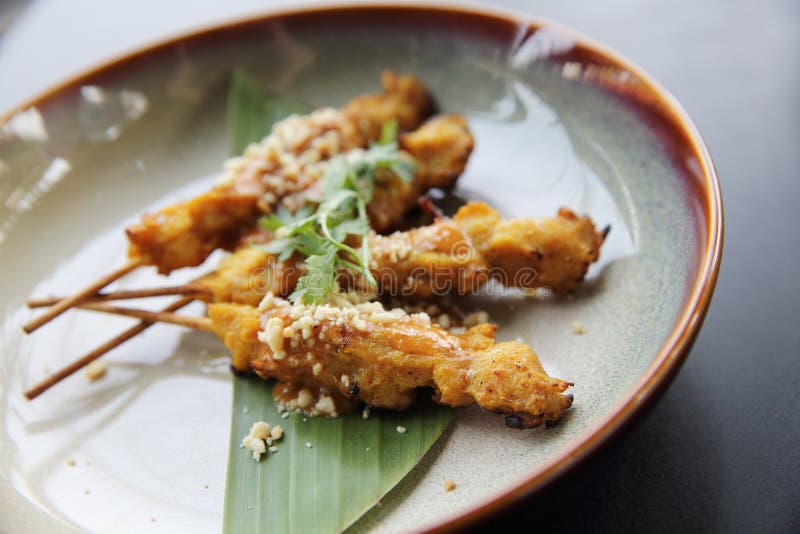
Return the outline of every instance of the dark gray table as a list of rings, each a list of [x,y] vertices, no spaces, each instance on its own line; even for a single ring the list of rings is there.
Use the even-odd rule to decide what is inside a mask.
[[[800,1],[705,1],[639,2],[616,0],[577,3],[552,1],[514,2],[515,6],[575,27],[615,47],[653,74],[678,98],[693,117],[709,147],[719,172],[726,214],[725,247],[718,286],[706,322],[683,369],[658,405],[620,440],[574,476],[484,525],[492,530],[559,531],[645,531],[800,532],[800,283],[796,262],[800,257]]]

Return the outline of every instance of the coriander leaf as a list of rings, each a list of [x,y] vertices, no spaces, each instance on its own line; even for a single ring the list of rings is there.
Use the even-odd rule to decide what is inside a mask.
[[[328,164],[323,175],[323,192],[324,198],[329,198],[333,196],[338,192],[345,188],[345,183],[348,181],[351,171],[347,162],[342,156],[338,156],[331,159]]]
[[[398,130],[398,122],[395,118],[390,120],[382,124],[380,139],[379,143],[382,145],[385,145],[396,142]]]
[[[278,255],[283,261],[297,251],[305,256],[306,274],[301,277],[295,291],[289,298],[293,301],[300,300],[305,303],[320,303],[336,285],[338,268],[348,269],[364,277],[371,286],[377,284],[369,268],[370,254],[367,244],[370,228],[366,208],[372,197],[376,182],[383,179],[387,172],[394,173],[400,180],[411,181],[415,169],[413,161],[399,150],[397,142],[397,121],[389,121],[383,125],[380,142],[372,145],[367,150],[351,152],[348,157],[338,156],[329,159],[322,178],[322,201],[313,213],[308,207],[293,214],[281,206],[274,214],[260,219],[261,226],[276,232],[277,240],[264,249]],[[360,244],[356,249],[347,243],[348,236],[360,236]]]
[[[324,254],[308,256],[306,260],[306,272],[298,281],[296,290],[290,296],[290,300],[294,301],[299,300],[305,304],[317,304],[322,303],[327,295],[334,291],[336,283],[336,271],[337,249],[329,244]]]
[[[299,233],[295,237],[295,250],[296,250],[306,256],[312,256],[324,254],[327,250],[327,243],[324,238],[317,233],[314,229],[309,229]]]
[[[290,239],[276,239],[265,245],[256,245],[262,250],[268,253],[278,255],[279,261],[283,261],[291,257],[295,250],[295,245]]]
[[[268,230],[274,231],[286,224],[275,214],[271,214],[266,216],[261,217],[258,222],[261,227]]]
[[[363,235],[369,231],[369,225],[363,219],[351,219],[342,222],[332,229],[332,233],[335,239],[343,242],[348,235]]]
[[[312,211],[309,206],[304,206],[293,214],[285,207],[281,204],[276,212],[269,215],[264,216],[259,219],[259,223],[263,228],[274,231],[281,227],[294,225],[307,218],[311,215]]]
[[[398,160],[389,166],[390,170],[405,183],[409,183],[413,180],[416,167],[414,163],[408,159],[401,156]]]

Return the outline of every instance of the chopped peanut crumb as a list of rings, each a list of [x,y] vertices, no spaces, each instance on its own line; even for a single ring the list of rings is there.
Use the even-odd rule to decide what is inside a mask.
[[[572,332],[578,335],[582,335],[586,332],[583,326],[580,322],[573,320],[571,324]]]
[[[299,303],[293,305],[289,314],[291,324],[285,325],[280,317],[272,317],[258,334],[258,340],[270,348],[273,359],[278,360],[286,357],[285,345],[288,341],[289,347],[296,348],[302,343],[311,344],[311,340],[324,341],[324,332],[320,332],[314,337],[314,328],[326,320],[339,325],[347,323],[357,330],[365,331],[406,316],[412,320],[429,324],[432,318],[426,313],[407,314],[403,309],[395,309],[388,311],[378,302],[360,302],[362,294],[334,293],[327,299],[331,302],[320,305],[306,305]],[[264,305],[277,306],[283,299],[276,297],[267,300]]]
[[[264,330],[258,334],[258,338],[262,343],[266,343],[270,348],[273,354],[273,359],[282,359],[285,355],[283,337],[282,333],[284,328],[282,320],[277,317],[273,317],[268,321]]]
[[[443,486],[445,490],[449,492],[455,490],[456,486],[455,482],[452,480],[448,480],[444,482]]]
[[[107,365],[105,361],[99,360],[95,360],[86,367],[84,373],[86,377],[90,382],[94,382],[102,378],[106,375],[107,369]]]
[[[271,425],[262,421],[258,421],[253,423],[250,430],[250,436],[263,440],[270,436],[271,429]]]
[[[397,426],[396,430],[397,430],[398,433],[403,434],[407,432],[407,431],[406,427],[402,426]]]
[[[472,327],[479,324],[488,323],[490,318],[487,312],[482,310],[478,310],[467,315],[467,316],[464,320],[464,325],[468,327]]]
[[[297,403],[300,408],[304,409],[310,407],[314,401],[314,397],[311,391],[306,388],[304,388],[299,391],[297,398]]]
[[[249,434],[243,438],[240,447],[248,449],[252,451],[252,456],[255,461],[260,461],[262,455],[268,451],[275,452],[276,448],[272,446],[274,441],[280,440],[283,436],[283,431],[282,427],[278,425],[272,427],[267,423],[263,421],[256,421],[251,427]]]

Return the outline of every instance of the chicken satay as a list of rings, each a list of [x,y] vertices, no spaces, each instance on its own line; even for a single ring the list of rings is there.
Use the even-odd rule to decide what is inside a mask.
[[[572,404],[572,396],[562,394],[573,384],[547,375],[534,351],[521,342],[494,342],[495,325],[481,324],[460,335],[454,335],[432,323],[426,314],[408,314],[398,309],[387,311],[378,302],[342,307],[293,305],[279,298],[267,299],[260,308],[234,304],[213,304],[209,306],[209,316],[218,335],[231,351],[233,368],[242,371],[251,369],[264,378],[275,378],[290,389],[311,388],[320,397],[329,396],[334,407],[338,398],[356,400],[373,407],[395,410],[405,410],[416,400],[419,388],[433,388],[436,402],[456,407],[477,404],[487,410],[505,414],[508,426],[531,428],[543,423],[557,421]]]
[[[362,148],[377,140],[383,124],[396,119],[402,131],[416,128],[430,111],[431,101],[424,87],[412,76],[400,76],[387,70],[382,77],[383,94],[356,97],[340,110],[325,108],[304,116],[292,116],[274,126],[271,134],[260,143],[249,146],[243,156],[226,161],[226,173],[217,186],[207,193],[188,201],[167,207],[156,213],[145,215],[140,222],[128,227],[129,256],[141,263],[156,265],[161,273],[166,274],[178,268],[199,265],[214,249],[234,246],[242,227],[252,226],[260,213],[271,211],[283,197],[306,189],[322,175],[325,161],[334,155],[356,148]]]
[[[453,293],[462,294],[472,292],[492,279],[506,287],[530,290],[546,286],[558,294],[573,291],[584,278],[591,263],[597,261],[607,230],[597,231],[590,217],[579,216],[567,208],[560,208],[555,218],[522,218],[503,220],[499,212],[481,202],[470,202],[460,208],[452,219],[440,219],[432,225],[384,236],[374,236],[370,243],[374,277],[379,280],[379,291],[399,295],[423,297]]]
[[[477,252],[491,268],[491,276],[509,287],[528,289],[547,287],[558,293],[573,291],[584,279],[590,264],[598,260],[601,248],[610,227],[598,231],[590,218],[586,216],[579,216],[566,207],[559,208],[556,218],[523,218],[503,220],[499,212],[480,202],[471,202],[460,208],[453,221],[468,234]]]
[[[425,297],[449,294],[461,295],[474,291],[490,280],[495,280],[507,287],[530,289],[548,287],[557,292],[573,291],[585,275],[590,263],[597,261],[606,231],[597,231],[590,218],[578,216],[566,208],[561,208],[555,218],[528,218],[503,220],[497,211],[478,201],[462,206],[453,219],[442,219],[428,226],[384,236],[372,235],[369,241],[371,258],[370,269],[377,283],[377,292],[384,295]],[[209,291],[208,300],[256,305],[266,292],[286,297],[293,291],[298,280],[305,272],[304,258],[296,253],[284,262],[256,247],[244,246],[221,262],[219,270],[197,283]],[[250,242],[268,241],[272,236],[270,232],[257,232],[249,237]],[[355,283],[344,273],[340,284],[353,288]]]
[[[371,227],[380,234],[397,227],[405,214],[418,205],[418,200],[422,194],[433,188],[450,189],[465,168],[474,145],[474,139],[463,116],[455,115],[442,115],[431,118],[415,130],[401,134],[398,138],[399,148],[412,159],[416,166],[412,181],[405,181],[384,168],[379,171],[378,182],[367,208]],[[318,180],[308,188],[286,198],[284,203],[294,212],[305,204],[319,202],[322,196],[322,180]],[[359,151],[353,151],[353,155],[357,155]]]
[[[474,291],[492,279],[506,287],[530,290],[546,286],[558,294],[573,291],[584,278],[590,265],[597,260],[608,229],[598,231],[589,216],[579,216],[565,206],[559,209],[556,217],[503,219],[498,211],[481,202],[470,202],[460,208],[452,219],[441,219],[429,226],[383,236],[374,236],[370,243],[375,278],[383,280],[378,282],[380,291],[422,297],[451,293],[462,294]]]

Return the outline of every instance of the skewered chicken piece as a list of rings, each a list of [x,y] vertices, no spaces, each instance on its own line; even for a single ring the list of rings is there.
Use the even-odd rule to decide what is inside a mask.
[[[305,387],[315,392],[315,401],[327,400],[328,413],[337,411],[345,399],[361,401],[370,406],[402,411],[414,403],[419,387],[434,388],[436,401],[455,407],[476,403],[484,409],[505,414],[508,426],[529,428],[557,420],[572,403],[572,396],[562,393],[573,384],[547,375],[533,349],[519,342],[496,343],[494,337],[495,325],[481,324],[460,335],[454,335],[432,323],[426,314],[409,315],[398,309],[387,312],[378,302],[345,307],[292,305],[283,299],[267,297],[260,308],[234,304],[213,304],[209,306],[209,316],[214,330],[232,352],[232,365],[239,371],[253,370],[261,376],[277,378],[285,387],[276,387],[277,392],[297,391]],[[301,408],[310,403],[298,399]]]
[[[387,70],[382,77],[384,94],[356,96],[341,111],[325,107],[306,116],[292,116],[274,126],[271,134],[260,143],[248,146],[243,157],[234,158],[226,163],[226,173],[218,185],[210,191],[189,201],[167,207],[156,213],[144,215],[140,223],[128,227],[129,257],[140,264],[155,264],[163,275],[182,267],[199,265],[216,248],[231,248],[238,239],[242,228],[252,226],[259,214],[271,212],[283,198],[306,190],[321,177],[325,161],[335,155],[357,148],[363,148],[378,139],[383,123],[396,119],[402,132],[416,128],[431,109],[431,100],[425,88],[412,76],[400,76]],[[434,175],[439,169],[439,158],[429,168]],[[416,146],[413,140],[404,142],[412,152]],[[462,155],[465,160],[470,151]]]
[[[502,220],[498,212],[481,202],[472,202],[462,207],[452,219],[442,219],[431,225],[385,236],[373,235],[370,240],[371,270],[378,284],[377,291],[384,295],[425,297],[447,294],[466,294],[493,279],[508,287],[531,289],[546,286],[557,292],[573,291],[585,275],[590,264],[598,259],[605,232],[598,232],[589,217],[580,217],[567,208],[561,208],[555,218],[529,218]],[[256,305],[267,292],[286,297],[290,294],[305,271],[304,258],[298,254],[283,262],[258,248],[245,245],[220,263],[218,270],[194,284],[210,292],[206,299],[213,302],[229,302]],[[272,237],[269,232],[251,234],[249,241],[254,242]],[[342,280],[345,286],[353,280]]]
[[[466,119],[459,115],[439,115],[428,120],[416,130],[398,135],[399,148],[416,165],[413,179],[407,182],[385,169],[381,169],[372,197],[367,206],[367,212],[371,228],[377,232],[382,233],[397,227],[405,214],[418,205],[419,197],[431,188],[450,189],[463,172],[474,145],[474,139],[468,128]],[[316,203],[321,199],[323,180],[318,180],[309,187],[285,199],[285,203],[293,212],[308,202]],[[356,155],[360,151],[356,150],[351,154]]]

